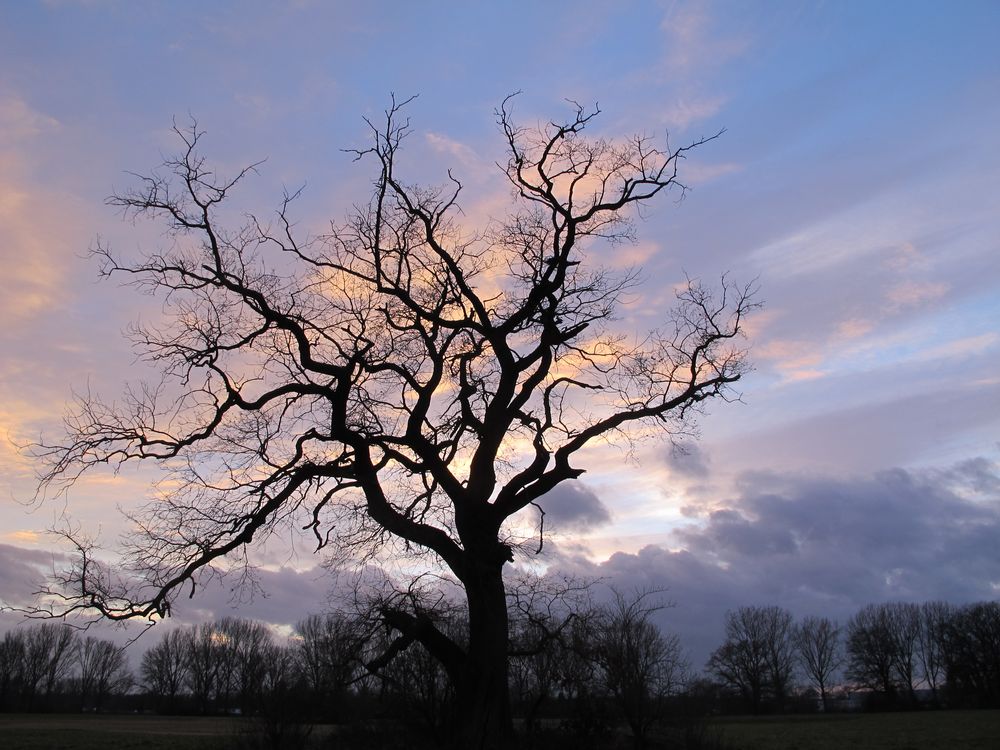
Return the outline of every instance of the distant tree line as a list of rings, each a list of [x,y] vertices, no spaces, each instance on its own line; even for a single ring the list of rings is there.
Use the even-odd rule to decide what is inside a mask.
[[[84,635],[65,624],[46,622],[10,631],[0,641],[0,709],[8,711],[83,710],[100,711],[107,707],[108,702],[130,691],[133,687],[133,677],[128,668],[127,658],[121,647],[111,642]]]
[[[586,586],[535,587],[519,588],[511,597],[510,686],[512,703],[528,735],[556,722],[572,731],[593,736],[627,724],[638,745],[656,726],[661,733],[674,716],[707,711],[774,712],[849,708],[1000,707],[1000,603],[986,602],[957,606],[939,602],[874,604],[863,607],[843,625],[824,617],[796,618],[778,606],[745,606],[726,613],[725,641],[711,654],[703,676],[692,671],[677,636],[661,632],[652,616],[662,607],[655,592],[613,596],[610,604],[595,605]],[[133,676],[122,648],[60,624],[44,622],[9,631],[0,642],[0,708],[7,711],[142,709],[164,713],[281,715],[286,719],[348,723],[363,718],[407,723],[429,738],[446,736],[453,697],[450,677],[424,645],[388,625],[375,604],[364,614],[333,613],[310,616],[297,624],[291,637],[278,637],[262,623],[236,618],[170,629],[143,654],[137,676]],[[427,611],[442,632],[463,633],[463,610],[437,605]]]
[[[922,704],[939,707],[1000,707],[1000,604],[988,601],[956,607],[942,602],[867,604],[843,625],[824,617],[807,617],[796,623],[790,612],[779,607],[744,607],[726,614],[726,641],[711,654],[706,671],[752,712],[788,710],[796,684],[816,695],[822,708],[831,709],[831,688],[843,696],[846,690],[863,693],[866,708],[907,708]]]

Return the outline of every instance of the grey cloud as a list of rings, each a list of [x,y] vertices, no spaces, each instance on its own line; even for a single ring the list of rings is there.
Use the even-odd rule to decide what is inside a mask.
[[[757,475],[744,478],[740,496],[731,501],[728,511],[711,515],[704,524],[690,526],[676,533],[679,540],[693,553],[713,556],[734,569],[756,569],[788,594],[804,591],[846,597],[856,603],[893,598],[916,599],[942,598],[967,600],[992,596],[992,583],[1000,581],[1000,560],[995,553],[995,541],[1000,535],[1000,496],[993,492],[968,498],[956,490],[975,486],[989,488],[989,477],[996,481],[996,467],[984,461],[963,462],[945,471],[889,470],[861,479],[823,479]]]
[[[544,509],[547,527],[556,532],[586,530],[608,522],[612,520],[609,511],[596,494],[582,483],[578,481],[563,482],[539,500],[539,504]]]
[[[230,616],[259,620],[277,626],[290,626],[312,614],[329,610],[334,579],[327,569],[317,567],[301,570],[286,567],[275,570],[263,569],[255,571],[255,587],[243,587],[239,576],[212,577],[201,585],[193,599],[182,599],[175,603],[173,612],[179,622],[188,623],[215,620]]]
[[[997,421],[997,412],[984,406],[1000,402],[1000,384],[993,382],[964,384],[941,390],[897,393],[906,386],[886,378],[879,386],[886,391],[872,396],[886,396],[882,402],[809,414],[811,403],[801,404],[807,415],[795,420],[755,429],[754,420],[778,405],[763,403],[756,410],[732,410],[731,416],[742,423],[738,434],[712,446],[712,456],[727,456],[728,469],[743,470],[766,465],[779,470],[790,466],[818,468],[828,472],[871,473],[892,465],[903,465],[920,459],[941,446],[991,428]],[[836,391],[850,387],[850,377],[823,380],[811,394],[810,402],[836,403]],[[896,396],[889,392],[893,387],[897,390]]]
[[[328,610],[335,580],[326,569],[319,567],[301,570],[286,567],[275,570],[265,569],[256,571],[256,588],[241,588],[239,576],[222,577],[214,576],[200,582],[193,597],[187,598],[187,588],[172,609],[172,619],[181,624],[234,616],[260,620],[275,625],[292,625],[309,614]],[[60,553],[0,544],[0,604],[19,609],[30,606],[39,587],[53,571],[65,565],[69,559]],[[23,620],[23,615],[16,611],[0,613],[0,631]]]
[[[22,607],[30,604],[36,591],[53,569],[66,560],[65,556],[51,551],[27,548],[6,544],[0,544],[0,602],[8,606]]]
[[[721,508],[675,532],[671,550],[651,545],[634,554],[617,553],[598,565],[563,548],[554,549],[553,567],[604,579],[622,589],[650,587],[667,590],[665,597],[678,605],[660,614],[662,626],[680,634],[698,667],[721,640],[724,611],[746,604],[778,604],[798,615],[821,614],[844,620],[866,603],[892,600],[965,602],[995,598],[1000,579],[1000,559],[995,552],[1000,533],[1000,495],[997,491],[998,467],[986,459],[972,459],[942,470],[890,470],[859,478],[816,478],[770,473],[744,475],[737,494]]]
[[[695,442],[686,442],[673,447],[666,455],[666,463],[672,472],[689,479],[703,480],[709,476],[709,461],[707,453]]]

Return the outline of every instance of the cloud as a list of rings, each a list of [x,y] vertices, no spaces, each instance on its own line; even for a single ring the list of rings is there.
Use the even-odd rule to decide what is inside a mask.
[[[447,155],[456,160],[465,167],[477,169],[483,169],[483,161],[473,148],[466,144],[444,135],[430,131],[425,134],[426,141],[431,148],[438,153]]]
[[[59,228],[64,226],[54,215],[58,209],[43,196],[29,193],[10,183],[0,181],[0,258],[5,272],[0,277],[0,313],[6,321],[18,321],[36,316],[62,304],[65,299],[62,292],[66,269],[62,263],[54,260],[55,255],[67,247]]]
[[[193,599],[177,601],[173,609],[179,622],[185,623],[217,620],[229,615],[258,620],[279,628],[292,626],[310,614],[321,613],[330,609],[330,600],[335,580],[329,571],[320,567],[301,569],[287,566],[276,568],[260,569],[254,572],[255,587],[243,587],[244,581],[237,575],[212,577],[204,582]]]
[[[610,267],[617,269],[626,269],[640,266],[655,256],[660,250],[660,244],[652,241],[640,241],[630,245],[625,245],[614,248],[613,255],[609,262]]]
[[[677,97],[663,114],[662,119],[669,128],[683,130],[695,123],[715,116],[722,110],[725,104],[725,99],[720,96],[694,96],[690,97]]]
[[[319,566],[301,569],[285,566],[256,570],[254,576],[256,587],[242,586],[246,581],[237,575],[224,576],[214,575],[200,581],[194,597],[180,596],[172,609],[172,619],[179,623],[199,622],[233,616],[259,620],[279,628],[292,626],[309,614],[327,611],[336,580],[329,571]],[[60,569],[68,563],[70,557],[59,552],[0,543],[0,603],[18,608],[31,606],[35,593],[56,569]]]
[[[666,38],[666,68],[675,75],[698,73],[702,74],[707,70],[721,67],[746,51],[749,46],[749,39],[733,33],[723,33],[717,26],[707,3],[671,4],[660,24]]]
[[[997,493],[998,467],[985,459],[962,462],[945,470],[890,470],[852,479],[811,478],[774,474],[747,475],[741,480],[740,494],[701,523],[679,530],[676,536],[686,550],[757,579],[757,587],[767,586],[793,601],[805,593],[841,598],[855,605],[892,598],[970,600],[988,597],[1000,579],[1000,562],[993,549],[1000,530],[1000,497]]]
[[[794,382],[819,378],[826,374],[818,367],[824,361],[825,347],[817,341],[773,339],[760,346],[754,348],[755,359],[772,363],[772,367],[780,376],[783,383]]]
[[[32,138],[44,132],[54,130],[59,127],[59,122],[54,118],[34,110],[20,97],[9,96],[0,99],[0,143],[10,144]]]
[[[887,290],[888,310],[895,311],[916,306],[941,298],[948,292],[950,285],[944,282],[918,281],[911,280],[898,283]]]
[[[682,477],[701,480],[709,477],[709,456],[697,443],[687,442],[676,446],[666,454],[666,462],[671,472]]]
[[[965,382],[944,389],[904,391],[898,380],[888,377],[877,383],[872,379],[872,391],[864,402],[833,408],[823,402],[824,391],[806,393],[796,404],[800,417],[789,419],[790,412],[769,416],[763,408],[755,421],[748,412],[745,430],[736,432],[711,445],[713,455],[726,456],[725,466],[733,473],[766,467],[779,471],[795,468],[800,471],[853,473],[877,471],[888,466],[926,463],[957,448],[956,458],[968,456],[968,444],[986,445],[979,436],[990,433],[996,422],[996,413],[986,406],[1000,402],[1000,384]],[[842,386],[842,379],[829,378],[828,388],[835,391]],[[772,417],[768,425],[764,417]]]
[[[609,522],[611,518],[609,511],[598,496],[582,482],[570,481],[561,484],[541,498],[539,502],[545,512],[545,519],[547,527],[556,533],[587,530]]]
[[[23,607],[30,604],[36,591],[55,567],[64,563],[66,559],[62,554],[45,550],[29,548],[23,546],[0,543],[0,603],[8,606]]]
[[[916,361],[929,361],[941,359],[963,358],[979,355],[996,347],[1000,340],[1000,334],[993,332],[981,334],[962,338],[950,341],[940,345],[919,351],[912,359]]]
[[[835,339],[842,341],[848,341],[864,337],[875,328],[874,322],[860,318],[849,318],[838,323],[835,332]]]
[[[685,164],[682,177],[685,185],[689,187],[696,187],[701,186],[723,177],[740,172],[744,169],[744,165],[736,162],[729,162],[710,164],[691,159]]]
[[[0,265],[4,270],[0,277],[0,315],[5,321],[18,323],[60,305],[65,302],[66,263],[60,260],[72,256],[69,241],[80,239],[75,233],[79,228],[77,206],[71,197],[53,189],[33,183],[38,162],[42,161],[52,135],[61,127],[57,120],[33,109],[19,96],[0,96],[0,232]],[[9,336],[12,325],[5,327]]]
[[[744,605],[780,605],[797,615],[820,614],[844,620],[866,603],[895,600],[967,602],[993,598],[1000,579],[1000,560],[995,553],[996,538],[1000,538],[1000,466],[983,456],[940,469],[907,470],[895,469],[852,477],[807,477],[794,474],[764,473],[743,475],[737,492],[720,506],[678,529],[664,545],[649,545],[632,554],[620,552],[597,564],[567,545],[552,545],[552,568],[602,579],[622,590],[652,588],[666,591],[663,596],[677,605],[660,615],[662,627],[679,633],[697,668],[721,641],[725,611]]]
[[[27,543],[34,544],[40,540],[41,536],[39,532],[31,530],[23,530],[23,529],[5,533],[3,536],[11,541],[23,544]]]

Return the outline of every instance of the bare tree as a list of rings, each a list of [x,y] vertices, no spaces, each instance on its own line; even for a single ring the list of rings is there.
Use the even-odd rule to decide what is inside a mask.
[[[915,686],[917,679],[917,663],[921,625],[921,611],[919,605],[912,603],[892,603],[884,606],[888,609],[895,654],[895,668],[900,686],[906,691],[908,700],[912,704],[916,702]]]
[[[214,623],[203,623],[185,631],[186,670],[187,686],[194,701],[196,710],[204,714],[211,711],[220,692],[220,674],[223,674],[224,660],[224,644],[216,628]]]
[[[124,650],[112,642],[88,636],[81,641],[76,652],[81,698],[83,708],[91,708],[95,711],[100,711],[109,696],[126,692],[132,687],[133,679],[128,667],[128,661]]]
[[[317,701],[335,718],[341,718],[343,714],[342,704],[346,693],[362,666],[363,649],[368,633],[359,620],[342,613],[331,613],[323,615],[311,615],[296,625],[295,654],[297,664]]]
[[[437,743],[445,742],[452,732],[454,723],[462,720],[453,712],[454,684],[442,663],[420,640],[404,634],[398,636],[391,625],[376,633],[371,645],[378,656],[367,663],[366,668],[376,676],[379,682],[381,701],[388,706],[393,714]],[[418,610],[418,616],[425,622],[432,623],[437,631],[458,641],[458,634],[468,628],[463,611],[447,610],[432,612]]]
[[[678,692],[687,668],[677,635],[664,635],[650,619],[653,613],[664,607],[649,600],[658,593],[654,591],[640,592],[630,598],[615,590],[614,601],[599,624],[598,656],[607,689],[624,716],[632,732],[636,749],[645,747],[649,729],[665,718],[668,699]]]
[[[827,692],[832,679],[843,662],[843,658],[840,627],[833,621],[824,617],[809,616],[805,618],[797,628],[795,634],[799,658],[804,673],[819,692],[824,712],[829,709]]]
[[[765,700],[773,700],[780,706],[786,697],[792,676],[795,656],[792,617],[790,613],[776,606],[760,607],[750,606],[726,613],[726,640],[709,658],[708,669],[725,683],[741,692],[755,713],[760,711]]]
[[[539,714],[544,704],[559,694],[572,693],[567,687],[576,664],[582,659],[591,660],[596,668],[598,648],[595,625],[602,615],[591,599],[592,581],[568,577],[524,575],[511,580],[508,589],[510,620],[510,673],[512,693],[521,709],[526,729],[530,733],[540,729]],[[581,622],[595,633],[591,643],[580,644]],[[595,671],[587,668],[588,681]],[[586,653],[581,653],[581,646],[586,647]]]
[[[1000,707],[1000,603],[993,601],[985,601],[959,607],[953,612],[945,629],[945,641],[946,669],[949,697],[975,707]]]
[[[901,689],[911,704],[915,701],[916,663],[921,627],[920,605],[904,603],[883,603],[864,606],[848,623],[847,647],[848,655],[848,675],[860,684],[880,692],[890,701],[898,700]]]
[[[20,688],[23,676],[25,653],[25,639],[23,633],[19,631],[8,631],[0,642],[0,710],[7,709],[13,700],[15,692]]]
[[[898,674],[895,666],[897,661],[896,644],[889,610],[883,604],[870,604],[865,606],[854,615],[847,624],[848,676],[860,685],[882,693],[891,699],[895,696],[898,687],[897,680]]]
[[[606,733],[610,724],[602,682],[599,650],[602,614],[596,608],[582,616],[574,617],[568,621],[561,637],[561,656],[554,675],[557,681],[558,692],[568,703],[570,714],[567,724],[577,735],[600,735]]]
[[[160,710],[170,713],[177,709],[177,701],[187,681],[187,633],[179,628],[168,630],[157,643],[143,654],[140,672],[145,688],[157,698]]]
[[[597,113],[577,106],[566,121],[528,130],[514,124],[507,99],[496,115],[509,154],[500,167],[514,191],[509,213],[478,229],[459,223],[460,182],[449,173],[445,187],[413,187],[396,170],[400,147],[410,128],[396,101],[371,131],[371,145],[354,153],[376,167],[372,199],[325,236],[297,238],[286,198],[273,221],[251,218],[244,226],[223,227],[219,210],[252,167],[227,180],[216,176],[199,153],[201,132],[179,131],[184,153],[110,202],[129,215],[163,218],[173,238],[167,247],[130,263],[97,244],[104,271],[163,297],[171,320],[163,329],[136,327],[135,338],[165,375],[162,384],[130,388],[119,406],[87,395],[70,419],[67,441],[39,449],[47,464],[42,486],[58,490],[92,467],[138,460],[161,462],[172,474],[169,492],[135,516],[138,530],[119,570],[103,567],[90,544],[78,539],[79,560],[55,588],[66,609],[91,609],[113,619],[165,616],[183,586],[284,524],[305,525],[320,546],[378,554],[428,552],[461,583],[467,603],[468,631],[463,645],[412,612],[382,612],[437,658],[456,689],[459,745],[474,747],[507,744],[512,731],[507,685],[508,618],[502,572],[517,546],[506,520],[585,471],[576,461],[583,448],[605,438],[626,443],[657,428],[670,436],[690,433],[693,417],[708,399],[729,398],[748,365],[739,341],[754,290],[724,280],[718,292],[692,280],[679,292],[677,309],[661,328],[635,340],[609,325],[620,302],[638,284],[635,273],[615,274],[586,261],[589,246],[631,238],[630,211],[662,194],[683,192],[677,170],[688,151],[709,138],[675,149],[644,136],[618,141],[584,136]]]
[[[923,681],[931,691],[933,700],[936,705],[940,699],[939,692],[945,677],[946,656],[945,652],[946,630],[953,613],[951,605],[941,601],[923,602],[920,611],[920,631],[918,641],[918,655]]]
[[[67,625],[52,623],[39,623],[25,631],[24,644],[24,656],[22,672],[22,690],[25,709],[36,710],[39,693],[47,703],[72,669],[73,659],[78,643],[77,632]]]
[[[250,714],[260,709],[263,697],[261,688],[266,664],[263,657],[272,643],[271,633],[263,623],[242,618],[226,617],[215,624],[222,647],[223,670],[227,674],[219,683],[225,686],[229,708],[238,707],[243,714]]]

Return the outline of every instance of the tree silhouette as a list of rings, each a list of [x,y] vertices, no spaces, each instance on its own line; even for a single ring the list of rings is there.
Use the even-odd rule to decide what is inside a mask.
[[[801,667],[808,681],[818,690],[824,712],[829,710],[828,697],[828,690],[835,674],[842,664],[843,660],[841,637],[841,629],[835,621],[825,617],[807,616],[798,626],[795,631],[795,640]]]
[[[887,702],[896,702],[900,689],[911,704],[915,702],[914,685],[916,678],[916,660],[921,627],[920,609],[918,605],[908,603],[893,602],[865,605],[848,621],[846,644],[848,660],[848,677],[864,687],[880,692]]]
[[[226,180],[213,173],[200,153],[198,127],[178,131],[184,153],[109,202],[129,215],[164,219],[172,237],[167,247],[128,263],[100,242],[94,251],[107,275],[120,276],[164,300],[170,322],[161,328],[135,327],[136,341],[165,375],[161,383],[130,388],[118,405],[87,395],[69,420],[68,440],[39,449],[48,462],[42,486],[59,490],[92,467],[144,459],[162,463],[171,473],[170,491],[135,516],[136,530],[118,570],[101,565],[90,543],[77,539],[78,561],[53,588],[68,610],[94,610],[111,619],[165,616],[184,585],[283,525],[297,524],[314,533],[317,546],[376,553],[430,553],[462,585],[468,608],[468,636],[460,644],[421,611],[384,606],[384,619],[439,660],[456,689],[459,742],[468,748],[506,743],[512,731],[507,688],[508,619],[502,570],[514,557],[508,519],[585,470],[576,461],[581,450],[599,440],[629,441],[651,433],[685,434],[703,401],[732,396],[731,387],[748,369],[740,338],[745,317],[754,306],[752,288],[724,281],[716,291],[689,280],[664,326],[635,341],[610,326],[617,307],[638,282],[635,273],[615,274],[587,262],[586,246],[631,238],[630,210],[663,193],[684,191],[677,169],[687,152],[710,138],[674,150],[642,135],[619,142],[583,136],[598,111],[575,106],[567,121],[524,130],[513,122],[508,98],[496,113],[509,154],[500,167],[514,189],[511,211],[482,228],[465,227],[459,220],[460,181],[449,173],[445,187],[412,187],[397,172],[397,156],[410,127],[395,99],[381,123],[370,122],[371,144],[353,155],[375,165],[372,198],[324,236],[299,238],[289,213],[295,195],[287,195],[272,222],[252,217],[243,226],[225,227],[220,209],[253,166]]]
[[[776,606],[746,606],[726,613],[726,641],[711,654],[707,668],[726,684],[740,691],[755,713],[759,713],[765,700],[772,700],[780,710],[787,695],[794,667],[795,649],[792,616],[788,611]]]
[[[653,613],[667,605],[652,604],[648,599],[659,592],[652,590],[637,592],[630,598],[614,590],[614,602],[603,612],[597,651],[605,685],[632,731],[635,747],[639,750],[647,746],[647,736],[654,725],[665,718],[667,700],[679,692],[687,669],[678,636],[664,635],[651,620]]]

